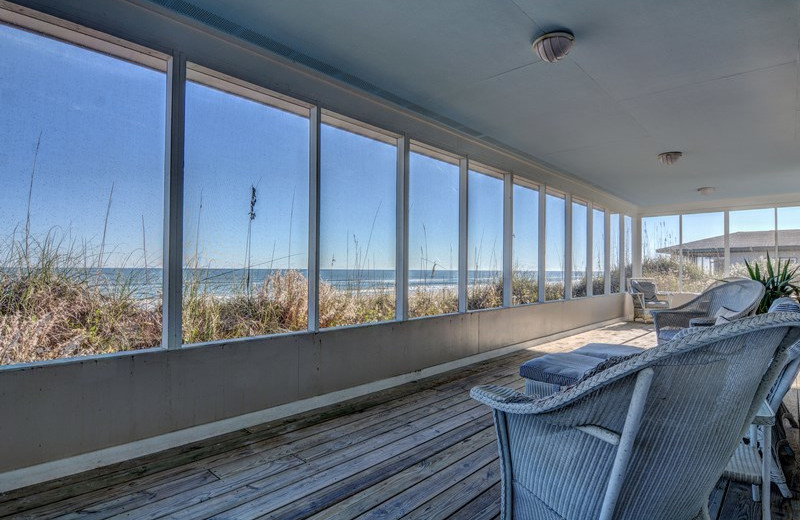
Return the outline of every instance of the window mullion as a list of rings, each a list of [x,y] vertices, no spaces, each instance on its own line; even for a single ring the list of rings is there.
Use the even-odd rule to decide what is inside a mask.
[[[170,349],[179,348],[182,343],[182,304],[183,224],[184,170],[186,60],[182,53],[176,53],[168,60],[167,77],[165,171],[164,198],[163,275],[162,302],[162,346]]]

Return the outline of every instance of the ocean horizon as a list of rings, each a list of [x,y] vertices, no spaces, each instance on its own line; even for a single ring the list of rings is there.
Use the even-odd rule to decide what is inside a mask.
[[[88,268],[75,270],[87,273],[91,282],[110,292],[119,287],[126,286],[136,298],[151,298],[159,293],[162,287],[162,268],[119,268],[107,267],[99,269]],[[396,283],[395,269],[320,269],[320,280],[338,289],[346,291],[365,290],[393,289]],[[183,273],[184,280],[197,280],[202,286],[203,291],[211,295],[227,296],[243,290],[247,282],[247,271],[243,268],[184,268]],[[458,270],[427,270],[411,269],[409,273],[409,288],[413,290],[422,287],[433,289],[456,288],[458,283]],[[468,285],[493,283],[502,277],[501,271],[491,270],[469,270],[467,280]],[[255,268],[250,270],[249,277],[250,287],[259,287],[274,273],[287,272],[286,268]],[[546,276],[548,282],[558,282],[564,279],[564,271],[547,271]],[[538,277],[538,272],[534,270],[514,271],[530,278]],[[584,271],[572,273],[574,278],[582,278]],[[307,269],[296,269],[301,275],[306,276]]]

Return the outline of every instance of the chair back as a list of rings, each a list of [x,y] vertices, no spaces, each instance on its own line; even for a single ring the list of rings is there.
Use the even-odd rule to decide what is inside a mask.
[[[623,432],[638,373],[650,367],[653,371],[652,382],[644,404],[641,420],[613,516],[617,520],[702,518],[710,494],[786,360],[786,349],[800,339],[800,318],[785,312],[747,318],[715,327],[701,328],[676,340],[667,342],[599,373],[566,390],[543,399],[526,401],[518,395],[499,405],[482,398],[479,388],[472,395],[495,408],[504,480],[504,516],[543,518],[598,518],[617,448],[600,437],[586,434],[587,425],[600,431]]]
[[[736,313],[736,317],[743,317],[753,314],[756,310],[764,294],[764,286],[759,282],[748,279],[737,279],[714,286],[700,294],[693,302],[696,308],[705,312],[707,316],[713,316],[723,307]]]
[[[648,302],[657,301],[657,288],[655,282],[651,279],[630,279],[630,283],[631,291],[635,293],[641,293],[645,301]]]
[[[772,410],[777,411],[795,380],[800,372],[800,341],[787,348],[787,357],[785,364],[776,381],[769,393],[767,400]],[[783,312],[800,313],[800,303],[790,298],[778,298],[769,308],[769,313],[778,312]]]

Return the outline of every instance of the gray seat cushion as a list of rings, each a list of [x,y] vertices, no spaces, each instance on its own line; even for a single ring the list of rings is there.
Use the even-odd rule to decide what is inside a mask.
[[[520,375],[525,378],[561,386],[568,386],[577,382],[588,372],[605,360],[605,359],[569,352],[563,353],[547,354],[528,361],[520,366]]]
[[[627,345],[600,343],[590,343],[571,352],[603,359],[608,359],[613,357],[626,356],[633,354],[640,353],[644,350],[644,348]]]
[[[660,301],[645,301],[645,308],[650,309],[669,309],[669,301],[664,301],[658,300]]]

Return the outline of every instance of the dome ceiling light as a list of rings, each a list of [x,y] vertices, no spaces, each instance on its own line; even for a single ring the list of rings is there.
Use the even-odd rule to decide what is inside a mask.
[[[570,51],[574,42],[574,35],[569,32],[564,31],[548,33],[536,38],[532,44],[532,50],[544,61],[551,63],[555,63],[565,57]]]
[[[697,192],[704,196],[707,196],[712,194],[716,191],[714,187],[707,186],[705,187],[701,187],[697,189]]]
[[[682,156],[682,152],[678,151],[673,151],[669,152],[665,152],[658,155],[658,158],[661,163],[668,166],[674,164]]]

